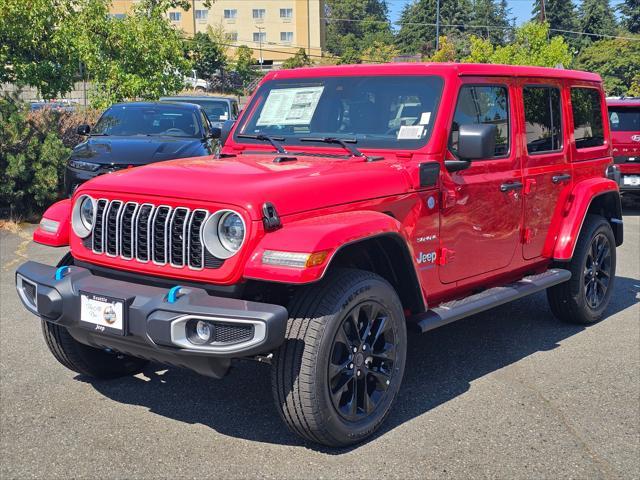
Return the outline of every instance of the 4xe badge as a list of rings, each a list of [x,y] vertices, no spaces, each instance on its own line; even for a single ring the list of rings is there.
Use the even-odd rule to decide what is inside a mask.
[[[435,263],[436,257],[437,255],[435,251],[426,253],[422,252],[419,252],[417,257],[416,258],[416,262],[419,264],[423,264],[427,263],[431,264]]]

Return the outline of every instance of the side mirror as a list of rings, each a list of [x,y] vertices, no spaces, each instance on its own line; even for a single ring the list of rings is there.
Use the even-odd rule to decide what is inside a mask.
[[[91,129],[89,125],[87,124],[82,124],[77,127],[76,132],[78,135],[85,136],[89,135]]]
[[[223,124],[220,130],[221,130],[220,139],[220,145],[224,145],[232,130],[235,123],[235,120],[226,120]]]
[[[210,138],[219,139],[220,139],[222,133],[222,129],[218,127],[211,125],[210,126]]]
[[[495,150],[497,127],[492,124],[464,124],[459,127],[458,147],[457,152],[460,159],[469,161],[492,157],[495,155]]]

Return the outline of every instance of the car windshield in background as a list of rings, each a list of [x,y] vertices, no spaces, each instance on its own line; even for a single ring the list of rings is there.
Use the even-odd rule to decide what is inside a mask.
[[[640,107],[609,107],[609,116],[612,131],[627,131],[640,132]]]
[[[104,113],[91,133],[93,135],[124,136],[134,136],[138,135],[157,136],[191,137],[198,138],[202,136],[201,128],[197,118],[197,113],[190,108],[182,108],[175,106],[167,106],[155,105],[151,106],[131,105],[117,105],[110,108]]]
[[[357,143],[357,148],[391,148],[414,149],[424,145],[430,136],[441,94],[443,82],[439,76],[378,76],[374,77],[346,76],[269,81],[262,86],[247,109],[250,114],[246,116],[237,130],[237,134],[274,136],[284,138],[284,145],[301,144],[311,138],[321,139],[335,138]],[[243,143],[253,143],[256,141],[236,136],[236,141]]]

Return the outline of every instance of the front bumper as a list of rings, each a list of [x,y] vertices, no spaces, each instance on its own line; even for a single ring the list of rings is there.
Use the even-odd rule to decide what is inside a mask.
[[[221,297],[210,296],[205,290],[197,288],[183,288],[175,299],[169,299],[168,289],[101,277],[82,267],[72,266],[56,274],[58,268],[30,261],[20,266],[16,273],[16,286],[20,298],[27,309],[47,321],[64,326],[77,341],[98,348],[106,348],[122,353],[172,365],[189,368],[205,375],[220,377],[226,373],[231,359],[269,353],[284,341],[288,312],[282,306]],[[95,295],[124,300],[125,320],[122,332],[112,333],[95,329],[80,320],[81,303],[80,292],[89,292]],[[205,345],[191,344],[186,333],[187,321],[202,319],[214,325],[214,329],[224,329],[225,333],[219,341]],[[242,329],[242,336],[234,335],[233,328]]]

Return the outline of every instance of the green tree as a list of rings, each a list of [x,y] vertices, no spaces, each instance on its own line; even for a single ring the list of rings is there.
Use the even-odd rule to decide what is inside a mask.
[[[191,61],[194,69],[195,69],[199,78],[210,78],[220,69],[225,66],[226,62],[225,50],[221,43],[216,41],[214,32],[204,33],[198,32],[193,39],[185,42],[185,46],[187,50],[186,54],[187,58]]]
[[[400,29],[396,38],[396,44],[402,53],[429,55],[435,50],[436,44],[435,40],[436,34],[436,0],[417,0],[405,6],[401,13],[400,22]],[[457,25],[465,25],[471,20],[471,0],[440,0],[440,21],[443,26],[440,30],[440,34],[450,37],[455,36],[455,32],[464,32],[465,28]]]
[[[579,10],[579,19],[580,31],[587,33],[599,35],[615,35],[617,26],[613,11],[608,0],[583,0]],[[582,45],[588,45],[590,42],[598,40],[598,37],[584,35],[582,39]]]
[[[137,4],[133,13],[119,20],[111,19],[108,14],[108,0],[84,0],[75,25],[75,38],[79,54],[96,89],[92,102],[96,107],[105,107],[114,102],[135,98],[154,99],[160,96],[174,93],[182,89],[183,81],[182,77],[190,65],[183,55],[183,40],[180,32],[173,28],[160,8],[150,8],[146,0]]]
[[[622,26],[631,33],[640,33],[640,0],[626,0],[617,7],[622,17]]]
[[[234,70],[238,76],[243,86],[246,86],[250,81],[256,77],[256,72],[253,67],[254,63],[252,51],[250,48],[245,45],[240,45],[237,49],[235,57],[235,65]]]
[[[464,59],[465,62],[539,66],[554,67],[558,65],[570,65],[572,57],[568,46],[562,36],[556,36],[549,39],[548,35],[549,27],[547,23],[528,22],[515,30],[513,42],[503,46],[495,46],[488,40],[472,36],[470,53],[468,57]]]
[[[512,28],[512,23],[510,20],[510,13],[506,0],[473,0],[473,6],[470,24],[477,27],[472,30],[477,35],[489,40],[493,45],[504,45],[510,38],[510,32]]]
[[[71,26],[75,13],[72,0],[3,0],[0,12],[0,83],[8,82],[23,86],[34,86],[43,98],[52,98],[71,91],[78,68],[78,57],[72,41]]]
[[[348,48],[359,52],[368,47],[375,41],[389,43],[393,41],[392,30],[387,18],[388,10],[386,1],[382,0],[326,0],[326,15],[328,19],[326,30],[326,49],[332,54],[342,56]]]
[[[606,90],[609,95],[634,95],[637,91],[637,83],[640,78],[640,35],[631,35],[636,41],[617,38],[595,41],[581,51],[575,61],[576,68],[597,72],[602,76]]]
[[[304,67],[312,65],[312,61],[307,54],[304,48],[300,48],[293,57],[286,59],[282,64],[282,68],[289,69]]]
[[[441,36],[439,42],[439,49],[431,56],[429,60],[433,62],[455,62],[458,57],[454,44],[449,40],[447,36]]]

